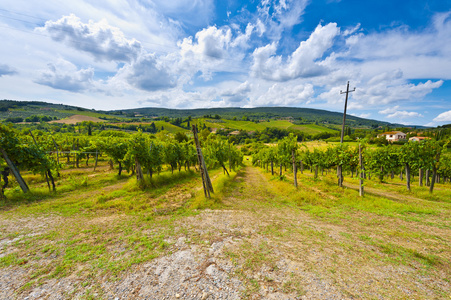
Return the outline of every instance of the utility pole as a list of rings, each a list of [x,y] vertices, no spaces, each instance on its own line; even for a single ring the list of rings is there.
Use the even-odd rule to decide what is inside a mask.
[[[346,116],[347,106],[348,96],[350,92],[354,92],[355,90],[355,86],[354,89],[350,91],[349,88],[349,80],[347,83],[347,88],[346,92],[340,91],[340,94],[346,94],[345,101],[344,112],[343,117],[343,121],[341,134],[341,138],[340,143],[343,143],[344,134],[345,124]]]
[[[347,83],[347,87],[346,92],[340,91],[340,94],[346,94],[345,103],[344,109],[343,120],[341,135],[340,143],[343,144],[344,134],[345,125],[346,117],[347,106],[348,96],[350,92],[354,92],[355,90],[355,86],[354,89],[350,91],[349,88],[349,80]],[[337,168],[338,182],[338,186],[342,187],[343,179],[342,171],[342,167],[340,164]]]

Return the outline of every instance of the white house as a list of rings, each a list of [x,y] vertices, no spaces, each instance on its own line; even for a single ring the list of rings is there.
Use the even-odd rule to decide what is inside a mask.
[[[424,137],[417,136],[409,138],[409,141],[413,141],[418,142],[424,140],[431,139],[428,137]]]
[[[391,131],[389,132],[385,132],[381,134],[378,135],[378,137],[386,136],[385,137],[386,139],[391,142],[397,141],[405,139],[407,135],[405,133],[398,131]]]

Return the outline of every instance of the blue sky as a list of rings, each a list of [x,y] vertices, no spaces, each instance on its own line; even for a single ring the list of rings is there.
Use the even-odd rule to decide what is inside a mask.
[[[299,0],[223,1],[201,0],[102,0],[47,1],[5,0],[0,4],[0,99],[39,100],[98,109],[120,109],[142,107],[188,108],[282,106],[315,108],[343,112],[344,96],[340,94],[348,81],[356,91],[349,96],[348,114],[396,123],[435,126],[451,123],[451,0],[418,1]]]

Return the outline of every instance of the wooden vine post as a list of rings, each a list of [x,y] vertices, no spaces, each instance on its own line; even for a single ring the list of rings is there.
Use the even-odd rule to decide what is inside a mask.
[[[192,125],[192,130],[196,147],[198,160],[199,164],[199,168],[201,173],[202,180],[204,193],[205,197],[210,198],[210,192],[214,193],[213,187],[206,167],[205,161],[203,157],[197,133],[197,129],[195,125]]]
[[[57,156],[57,160],[58,166],[60,162],[59,159],[59,151],[58,146],[54,138],[52,136],[52,138],[56,152]]]
[[[292,161],[293,167],[294,181],[294,185],[297,189],[298,184],[297,183],[297,169],[295,157],[295,152],[296,151],[292,150]]]
[[[52,183],[53,191],[57,190],[56,189],[53,177],[51,174],[51,173],[50,169],[46,169],[44,173],[45,177],[49,190],[51,190],[50,184],[49,181],[49,176],[50,176]],[[31,131],[30,129],[29,132],[33,140],[37,148],[38,146],[38,145],[34,136]]]
[[[359,160],[360,170],[359,187],[359,194],[360,196],[364,196],[364,188],[363,184],[364,174],[364,168],[362,156],[362,151],[360,143],[359,145]]]
[[[29,189],[26,183],[22,177],[19,171],[14,164],[10,159],[5,151],[5,150],[0,148],[0,152],[1,152],[8,166],[16,179],[16,180],[24,193],[26,193],[30,190]]]
[[[96,154],[95,152],[96,157],[95,155],[95,159],[94,172],[96,170],[98,162],[98,149],[96,149]]]

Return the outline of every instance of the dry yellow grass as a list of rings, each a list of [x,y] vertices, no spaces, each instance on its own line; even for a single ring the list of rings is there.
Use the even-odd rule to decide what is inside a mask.
[[[96,117],[93,117],[81,115],[73,115],[69,117],[64,119],[52,121],[48,123],[72,124],[74,124],[85,121],[100,122],[104,122],[104,120],[102,120]]]

